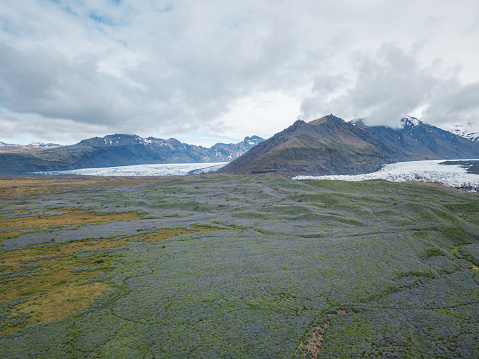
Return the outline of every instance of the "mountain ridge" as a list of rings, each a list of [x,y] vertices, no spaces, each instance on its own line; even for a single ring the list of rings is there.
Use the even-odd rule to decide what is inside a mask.
[[[375,171],[385,164],[394,162],[414,160],[469,158],[479,156],[479,148],[478,144],[433,126],[424,123],[414,118],[404,118],[400,130],[384,126],[366,126],[362,121],[348,122],[333,115],[328,115],[307,123],[301,120],[297,120],[294,124],[265,141],[219,170],[219,172],[234,174],[251,174],[268,173],[288,177],[305,175],[355,174]]]
[[[65,170],[84,168],[107,167],[143,164],[209,162],[228,162],[238,157],[264,139],[258,136],[246,137],[243,142],[228,144],[218,143],[208,148],[200,146],[183,143],[174,138],[162,139],[151,137],[145,138],[135,135],[115,134],[102,137],[95,137],[83,140],[76,144],[67,146],[30,148],[25,146],[5,146],[0,149],[0,175],[15,175],[34,172]]]

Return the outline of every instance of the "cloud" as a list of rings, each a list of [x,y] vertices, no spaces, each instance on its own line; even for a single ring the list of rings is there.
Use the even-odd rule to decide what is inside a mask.
[[[66,32],[74,32],[77,49],[69,44],[70,36],[59,34],[57,39],[48,38],[24,44],[5,40],[1,43],[0,68],[0,105],[17,114],[35,114],[41,117],[65,121],[65,129],[91,124],[107,127],[116,132],[136,132],[147,129],[162,134],[212,130],[219,127],[223,115],[239,100],[257,92],[293,87],[299,76],[288,68],[295,61],[295,45],[285,12],[277,14],[266,6],[251,10],[243,5],[219,6],[215,1],[193,6],[186,2],[128,4],[120,14],[111,3],[105,1],[95,5],[60,1],[46,4],[49,11],[45,14],[35,1],[31,3],[48,22],[48,28],[57,16],[65,26]],[[36,39],[36,31],[59,31],[55,28],[40,30],[42,21],[35,20],[25,29]],[[126,15],[126,8],[130,11],[135,15]],[[25,116],[17,116],[19,122]]]
[[[37,48],[22,52],[8,46],[0,46],[1,55],[0,60],[0,102],[9,110],[21,113],[36,113],[47,118],[61,118],[88,123],[109,123],[120,122],[131,115],[133,106],[131,102],[132,86],[115,77],[98,71],[98,65],[96,59],[84,59],[80,61],[70,61],[56,51],[42,48]]]
[[[81,139],[92,137],[92,134],[97,134],[108,133],[108,127],[95,124],[88,124],[84,123],[80,126],[75,122],[71,120],[61,119],[46,118],[37,114],[24,114],[7,111],[2,111],[0,114],[3,134],[9,134],[8,138],[21,139],[26,139],[26,142],[15,140],[8,143],[13,143],[26,144],[32,142],[37,139],[44,141],[50,141],[55,140],[55,143],[69,144],[77,142]],[[74,129],[74,131],[67,130],[70,128]],[[35,134],[34,138],[30,134]],[[17,125],[20,123],[22,126]]]
[[[435,123],[445,128],[451,128],[455,125],[468,123],[470,127],[476,131],[479,131],[479,82],[463,85],[455,79],[451,79],[445,81],[439,86],[431,97],[427,107],[424,112],[424,117],[425,121]]]
[[[441,68],[439,61],[428,65],[421,62],[413,51],[407,51],[394,44],[386,43],[373,52],[354,51],[350,55],[352,67],[351,73],[326,76],[316,78],[311,95],[303,100],[301,107],[302,115],[310,119],[313,114],[320,112],[324,113],[335,112],[346,119],[363,118],[367,124],[397,127],[401,118],[408,115],[414,115],[429,123],[439,125],[449,125],[455,121],[457,123],[476,122],[479,114],[479,83],[462,84],[458,79],[457,69]]]
[[[430,89],[436,85],[437,80],[427,69],[423,68],[413,54],[407,52],[392,44],[385,44],[370,56],[360,53],[355,58],[355,68],[357,72],[355,84],[346,95],[355,116],[365,118],[368,123],[376,125],[380,124],[393,125],[406,115],[410,114],[424,102]]]
[[[475,122],[474,94],[477,81],[476,67],[479,57],[475,44],[479,29],[473,26],[477,12],[472,1],[457,4],[441,0],[416,2],[367,0],[360,3],[350,0],[303,1],[294,3],[283,1],[219,1],[155,0],[129,1],[93,0],[71,1],[25,0],[21,2],[5,2],[0,5],[0,108],[0,123],[5,137],[23,131],[41,136],[44,130],[32,125],[31,117],[51,126],[52,135],[62,128],[71,137],[80,140],[88,128],[91,137],[103,134],[94,131],[138,133],[163,136],[196,132],[243,137],[261,129],[263,136],[277,132],[295,120],[294,110],[307,120],[332,112],[344,118],[366,117],[373,123],[394,123],[396,117],[421,110],[428,119],[451,116],[462,103],[459,98],[471,98],[461,116]],[[437,71],[436,58],[442,62],[441,69],[460,65],[460,73]]]

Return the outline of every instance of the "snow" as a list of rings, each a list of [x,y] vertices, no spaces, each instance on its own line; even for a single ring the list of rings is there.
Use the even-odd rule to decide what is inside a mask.
[[[476,133],[467,133],[464,137],[470,140],[475,142],[479,142],[479,132],[474,132]]]
[[[409,125],[407,126],[415,127],[419,126],[421,122],[416,118],[411,116],[408,116],[400,120],[403,125],[404,126]]]
[[[198,174],[214,172],[228,163],[226,162],[219,162],[215,163],[194,163],[172,164],[157,164],[137,165],[113,167],[95,168],[89,168],[72,170],[58,171],[36,172],[34,173],[38,175],[54,175],[67,176],[71,175],[90,176],[180,176],[192,174]]]
[[[38,142],[33,142],[25,146],[28,147],[42,148],[45,147],[51,147],[60,146],[57,144],[50,143]]]
[[[460,136],[475,142],[479,142],[479,132],[470,132],[465,129],[464,125],[457,125],[449,132],[451,132],[456,135]]]
[[[393,182],[399,182],[416,181],[436,183],[450,187],[465,188],[479,188],[479,175],[467,173],[467,170],[459,165],[446,165],[440,164],[446,160],[432,160],[428,161],[416,161],[402,162],[386,165],[380,170],[372,173],[356,175],[339,175],[317,176],[297,176],[292,179],[297,180],[332,180],[359,181],[379,179],[383,179]]]

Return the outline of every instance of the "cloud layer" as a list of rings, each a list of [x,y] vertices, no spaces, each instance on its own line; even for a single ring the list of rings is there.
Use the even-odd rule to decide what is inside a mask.
[[[0,5],[0,123],[3,139],[14,138],[27,133],[42,139],[75,141],[90,136],[123,132],[162,136],[173,134],[207,133],[240,138],[254,133],[269,136],[287,126],[299,116],[307,121],[331,112],[347,119],[362,117],[373,124],[395,125],[402,115],[413,114],[430,123],[447,126],[456,122],[477,124],[479,112],[479,77],[475,68],[479,58],[476,42],[479,37],[477,1],[463,0],[457,2],[425,0],[417,4],[394,1],[367,0],[360,4],[356,1],[207,1],[109,1],[27,0]]]

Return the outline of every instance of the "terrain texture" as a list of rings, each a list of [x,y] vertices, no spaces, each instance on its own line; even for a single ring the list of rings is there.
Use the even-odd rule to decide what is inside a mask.
[[[290,177],[305,175],[317,176],[322,175],[358,174],[376,171],[384,164],[396,162],[417,160],[459,159],[479,158],[479,143],[473,141],[424,123],[414,118],[406,118],[402,120],[402,128],[396,129],[383,126],[366,126],[361,122],[347,122],[331,114],[308,123],[298,120],[291,126],[256,146],[242,156],[224,166],[219,172],[234,174],[256,174],[267,173]]]
[[[280,178],[207,175],[181,178],[82,178],[0,179],[0,354],[5,358],[401,358],[478,358],[479,352],[479,197],[475,194],[431,186],[381,181],[355,182],[327,181],[297,182]]]

